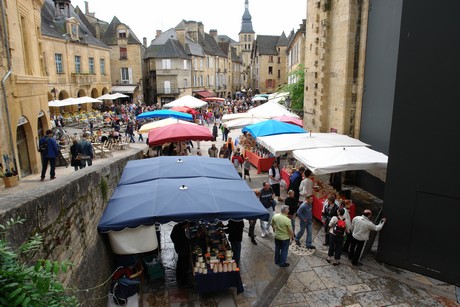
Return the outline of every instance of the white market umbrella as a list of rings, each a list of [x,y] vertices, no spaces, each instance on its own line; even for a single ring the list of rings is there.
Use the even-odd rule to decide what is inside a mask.
[[[388,157],[384,154],[363,146],[359,146],[355,147],[335,147],[297,150],[293,151],[293,154],[296,159],[311,170],[314,174],[318,175],[344,171],[359,170],[386,170],[388,161]]]
[[[113,94],[105,94],[97,98],[97,99],[102,100],[114,100],[120,98],[124,98],[129,97],[129,96],[119,93],[115,93]]]
[[[52,100],[48,102],[49,107],[60,107],[69,105],[68,103],[63,100]]]
[[[79,104],[84,103],[91,103],[100,102],[101,104],[102,100],[101,100],[87,96],[82,96],[84,97],[79,97],[75,99],[77,100]]]
[[[248,118],[252,118],[256,117],[259,118],[270,119],[270,117],[266,116],[256,116],[247,112],[243,112],[245,113],[237,113],[227,114],[223,115],[222,120],[224,122],[237,119]]]
[[[139,129],[139,133],[147,133],[151,130],[169,125],[178,123],[191,124],[195,125],[195,124],[191,122],[185,121],[170,117],[171,118],[167,118],[160,120],[152,122],[142,125],[141,129]]]
[[[191,108],[200,108],[206,106],[207,106],[207,102],[196,98],[192,96],[188,95],[179,98],[171,102],[164,105],[165,108],[179,107],[184,106]]]
[[[229,129],[236,129],[244,127],[250,125],[258,123],[269,120],[268,118],[263,118],[251,116],[252,117],[246,117],[238,118],[228,121],[224,122],[223,125]]]
[[[272,118],[284,115],[290,116],[296,118],[300,118],[298,115],[289,111],[283,106],[278,103],[272,101],[268,101],[268,102],[254,108],[250,109],[247,113],[252,114],[257,117],[268,117]]]
[[[254,102],[257,101],[266,101],[267,99],[267,98],[260,96],[258,96],[253,98],[250,100]]]

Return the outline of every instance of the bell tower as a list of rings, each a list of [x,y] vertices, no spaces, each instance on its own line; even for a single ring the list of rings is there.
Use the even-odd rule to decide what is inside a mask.
[[[245,78],[244,82],[245,84],[245,88],[248,88],[249,79],[251,74],[250,72],[251,60],[251,53],[253,45],[255,38],[255,33],[253,29],[252,22],[252,17],[249,11],[249,1],[245,0],[244,11],[244,15],[243,13],[242,20],[241,29],[239,33],[239,53],[241,56],[243,62],[245,73]]]

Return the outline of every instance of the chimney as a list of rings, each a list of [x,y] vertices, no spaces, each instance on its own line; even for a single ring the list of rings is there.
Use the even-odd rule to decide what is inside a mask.
[[[162,34],[162,30],[156,30],[156,34],[155,38],[157,38]]]
[[[176,35],[178,40],[182,45],[185,49],[185,29],[176,29]]]
[[[89,13],[89,6],[88,1],[84,1],[85,7],[85,14],[88,15]]]
[[[143,37],[143,44],[146,49],[147,47],[147,38],[145,37]]]
[[[217,43],[218,41],[218,31],[215,29],[211,29],[209,32],[210,35],[214,38]]]

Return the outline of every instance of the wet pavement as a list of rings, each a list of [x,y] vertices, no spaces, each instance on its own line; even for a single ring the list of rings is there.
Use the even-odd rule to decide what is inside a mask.
[[[258,221],[256,228],[257,245],[252,244],[247,234],[248,226],[246,221],[243,237],[240,270],[245,291],[237,296],[236,289],[231,288],[223,292],[201,295],[197,293],[196,288],[178,288],[175,281],[175,267],[177,258],[169,234],[174,223],[161,225],[161,258],[166,270],[165,278],[152,281],[143,280],[139,296],[139,302],[131,300],[129,306],[282,306],[445,306],[459,306],[456,296],[457,287],[438,280],[380,263],[375,259],[373,251],[362,259],[363,267],[353,267],[347,258],[342,256],[341,265],[333,266],[326,261],[327,248],[322,246],[325,231],[316,220],[313,229],[314,245],[318,248],[312,252],[291,245],[288,258],[289,268],[280,268],[274,264],[274,235],[260,236],[260,226]],[[70,167],[57,167],[56,172],[57,180],[41,182],[38,173],[22,179],[19,186],[7,189],[0,187],[0,210],[6,209],[13,199],[17,199],[19,191],[35,193],[40,190],[45,191],[55,188],[83,172],[91,172],[91,167],[77,172]],[[133,143],[127,150],[114,151],[112,156],[94,160],[93,166],[104,165],[115,159],[147,148],[144,142]],[[260,188],[267,177],[267,173],[256,174],[256,168],[251,168],[252,182],[247,181],[250,188]],[[200,151],[207,157],[207,150],[213,142],[200,142]],[[216,145],[219,149],[222,143],[220,132]],[[194,142],[192,154],[196,154],[198,143]],[[230,132],[233,138],[239,135],[240,130]],[[281,204],[277,204],[278,213]],[[281,197],[285,198],[285,190]],[[306,242],[304,237],[300,242]]]

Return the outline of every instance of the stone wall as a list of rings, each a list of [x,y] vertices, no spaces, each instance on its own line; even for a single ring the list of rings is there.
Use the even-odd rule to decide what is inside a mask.
[[[24,225],[16,225],[8,235],[8,240],[16,247],[23,243],[26,239],[37,233],[43,236],[44,241],[43,248],[36,253],[35,259],[44,258],[54,260],[68,260],[75,265],[61,278],[66,286],[77,289],[89,289],[102,284],[111,276],[113,268],[113,258],[107,238],[97,232],[97,225],[109,199],[118,182],[124,167],[128,160],[140,159],[142,155],[142,150],[128,156],[116,158],[107,165],[96,165],[80,170],[67,178],[71,179],[50,189],[51,185],[44,185],[22,192],[14,197],[16,202],[0,213],[0,224],[4,224],[7,219],[20,217],[26,219]],[[105,297],[109,290],[110,282],[93,290],[85,291],[76,291],[81,303],[85,302],[92,306],[106,306],[107,302],[106,298],[98,300],[96,298]]]

